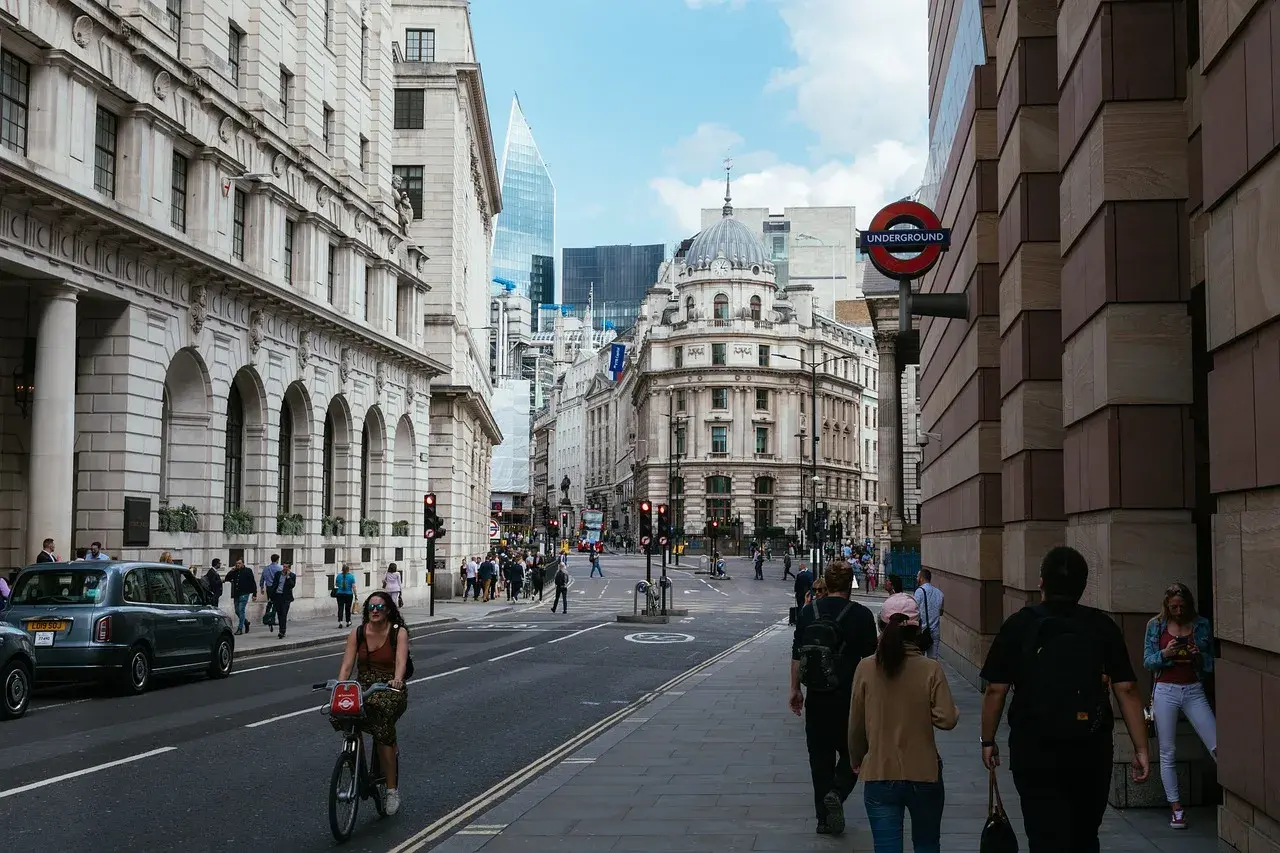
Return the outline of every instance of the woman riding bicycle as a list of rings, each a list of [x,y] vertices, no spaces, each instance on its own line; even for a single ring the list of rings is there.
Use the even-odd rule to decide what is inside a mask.
[[[358,664],[358,679],[362,690],[367,690],[375,683],[384,682],[394,690],[373,695],[365,701],[366,729],[371,732],[379,761],[386,778],[385,810],[388,815],[394,815],[399,809],[396,722],[407,708],[407,688],[404,680],[409,656],[409,636],[391,594],[381,589],[367,595],[364,603],[362,624],[349,634],[338,676],[339,681],[347,681]]]

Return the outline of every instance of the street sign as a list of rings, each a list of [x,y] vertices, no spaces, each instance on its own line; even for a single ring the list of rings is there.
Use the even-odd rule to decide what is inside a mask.
[[[649,536],[641,536],[641,546],[648,546],[652,540]]]
[[[489,536],[490,540],[499,538],[501,532],[499,523],[495,520],[490,520],[489,525]]]
[[[886,276],[900,281],[918,278],[924,275],[933,267],[950,244],[950,229],[943,228],[937,214],[927,206],[911,200],[902,200],[888,205],[879,211],[873,219],[868,230],[858,235],[858,247],[867,254],[875,267]],[[913,229],[894,229],[900,225],[912,225]],[[909,258],[898,256],[913,253]]]
[[[659,544],[662,546],[668,546],[668,537],[664,536],[659,538]]]

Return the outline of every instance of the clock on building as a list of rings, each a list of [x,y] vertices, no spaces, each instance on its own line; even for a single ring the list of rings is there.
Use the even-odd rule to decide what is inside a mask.
[[[713,274],[720,275],[726,275],[731,271],[730,263],[724,258],[718,258],[710,265],[710,270]]]

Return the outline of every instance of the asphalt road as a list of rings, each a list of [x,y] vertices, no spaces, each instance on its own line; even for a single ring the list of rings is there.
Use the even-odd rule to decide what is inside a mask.
[[[335,677],[341,651],[336,644],[246,659],[226,681],[190,680],[166,684],[141,697],[119,698],[79,689],[40,694],[26,719],[0,724],[0,818],[6,847],[23,850],[49,846],[98,851],[271,849],[275,851],[312,851],[336,847],[328,828],[327,787],[341,739],[317,709],[328,697],[310,691],[310,684]],[[588,578],[586,560],[576,557],[568,615],[549,613],[550,599],[484,620],[421,630],[412,640],[416,682],[409,686],[409,708],[398,724],[402,769],[402,809],[396,817],[379,821],[369,801],[362,803],[356,834],[344,849],[385,853],[559,745],[681,673],[784,618],[790,601],[790,583],[779,582],[780,560],[767,565],[767,581],[753,581],[746,560],[730,564],[733,581],[714,584],[689,572],[672,572],[677,602],[691,613],[658,627],[618,624],[614,614],[631,611],[634,583],[644,576],[642,557],[605,557],[606,578]],[[643,643],[634,634],[665,632],[678,642]]]

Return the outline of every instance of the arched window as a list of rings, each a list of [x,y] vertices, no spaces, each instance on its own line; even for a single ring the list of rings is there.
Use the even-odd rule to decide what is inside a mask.
[[[172,411],[167,386],[162,391],[162,401],[160,433],[160,464],[159,501],[163,504],[168,502],[169,482],[169,437]]]
[[[714,299],[714,307],[713,320],[729,320],[729,300],[727,295],[723,294],[717,294]]]
[[[293,430],[293,415],[290,403],[285,398],[282,402],[280,417],[278,448],[278,476],[277,491],[280,513],[291,513]]]
[[[723,476],[712,476],[707,479],[707,490],[708,494],[729,494],[731,491],[731,478]]]
[[[757,296],[752,296],[750,300],[750,308],[751,320],[759,322],[762,318],[762,304],[760,298]]]
[[[732,508],[731,489],[731,478],[722,476],[713,476],[706,479],[707,494],[706,505],[708,521],[718,518],[723,524],[731,515]]]
[[[371,454],[370,425],[367,418],[362,432],[361,445],[360,519],[364,519],[369,517],[370,481],[371,477]]]
[[[755,493],[759,495],[772,495],[774,492],[774,480],[770,477],[757,477],[755,480]]]
[[[224,512],[241,508],[243,495],[244,447],[244,410],[243,401],[238,387],[233,382],[228,397],[224,454]]]
[[[695,300],[693,296],[688,296],[685,303],[686,320],[691,320],[694,318],[695,308]]]
[[[326,412],[323,431],[322,472],[322,512],[324,516],[332,516],[334,512],[334,474],[336,465],[335,428],[332,412]]]

